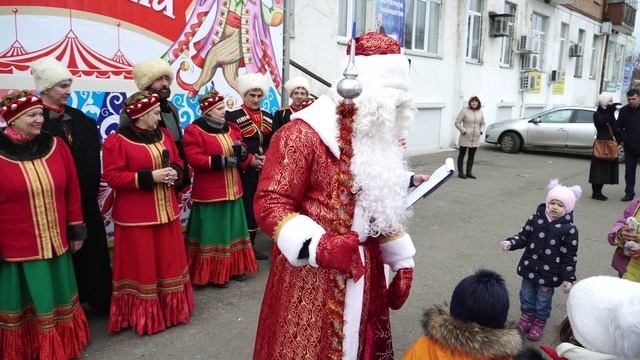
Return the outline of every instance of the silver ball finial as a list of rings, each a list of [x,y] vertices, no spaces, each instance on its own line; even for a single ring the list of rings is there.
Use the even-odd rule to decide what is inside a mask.
[[[354,21],[352,31],[352,36],[350,50],[350,58],[347,66],[343,73],[344,78],[339,81],[336,87],[336,89],[339,95],[344,98],[344,104],[351,104],[355,98],[359,96],[362,92],[362,84],[357,79],[358,73],[355,64],[355,23]]]

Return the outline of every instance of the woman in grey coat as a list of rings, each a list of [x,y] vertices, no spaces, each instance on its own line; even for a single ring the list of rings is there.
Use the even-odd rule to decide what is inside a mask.
[[[457,164],[458,166],[458,177],[465,179],[466,178],[477,179],[472,173],[473,164],[476,150],[480,142],[480,137],[483,133],[485,128],[485,123],[481,107],[481,102],[477,96],[472,96],[469,100],[467,108],[463,108],[458,115],[455,122],[455,126],[460,132],[459,141],[458,139],[459,151]],[[464,158],[468,148],[469,154],[467,159],[466,174],[462,171]]]

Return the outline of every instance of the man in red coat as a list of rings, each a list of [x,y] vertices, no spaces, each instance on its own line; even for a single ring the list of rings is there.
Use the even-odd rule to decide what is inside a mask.
[[[400,139],[405,139],[414,109],[409,87],[409,62],[400,52],[400,44],[384,34],[370,33],[356,38],[356,65],[363,90],[354,107],[325,96],[321,97],[308,107],[293,114],[286,131],[277,132],[272,139],[260,180],[254,206],[256,218],[261,228],[272,235],[275,244],[273,261],[263,300],[253,359],[393,359],[388,308],[399,309],[409,295],[415,250],[410,236],[405,232],[406,216],[404,201],[410,177]],[[396,274],[388,289],[382,264],[388,264]]]

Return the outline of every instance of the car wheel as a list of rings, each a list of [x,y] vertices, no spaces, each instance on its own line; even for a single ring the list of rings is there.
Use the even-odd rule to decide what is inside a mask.
[[[507,132],[501,136],[499,144],[502,151],[508,153],[515,153],[520,151],[521,145],[521,141],[520,137],[517,133],[513,132]]]

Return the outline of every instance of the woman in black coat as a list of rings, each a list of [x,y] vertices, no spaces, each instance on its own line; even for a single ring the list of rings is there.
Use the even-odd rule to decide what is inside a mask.
[[[619,164],[618,158],[612,161],[606,160],[599,160],[592,156],[589,175],[589,181],[592,185],[592,199],[604,201],[608,199],[602,192],[604,184],[619,184],[619,172],[618,168]],[[606,140],[614,140],[613,132],[615,121],[614,113],[618,104],[613,104],[613,99],[610,95],[601,94],[598,99],[599,106],[593,116],[593,120],[597,131],[596,138]]]

